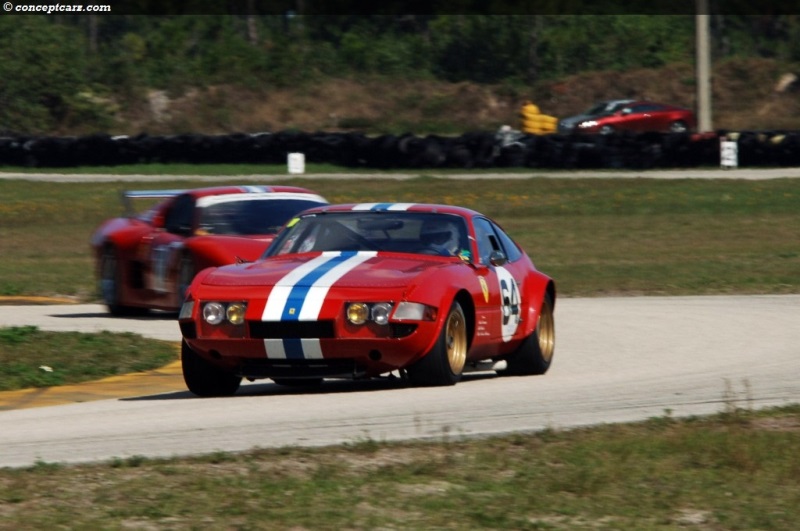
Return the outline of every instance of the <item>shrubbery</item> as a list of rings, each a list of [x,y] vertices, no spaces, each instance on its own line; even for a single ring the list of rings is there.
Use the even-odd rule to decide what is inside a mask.
[[[252,88],[300,86],[325,77],[371,75],[393,78],[528,84],[591,70],[622,70],[694,61],[694,16],[594,15],[503,15],[286,16],[287,15],[224,15],[136,16],[132,15],[80,16],[4,16],[0,20],[0,134],[58,134],[76,123],[98,131],[107,130],[119,105],[131,105],[148,89],[168,90],[176,94],[189,87],[226,83]],[[719,16],[712,17],[715,56],[766,54],[788,62],[798,59],[798,47],[790,37],[800,32],[800,21],[788,16],[759,17]]]

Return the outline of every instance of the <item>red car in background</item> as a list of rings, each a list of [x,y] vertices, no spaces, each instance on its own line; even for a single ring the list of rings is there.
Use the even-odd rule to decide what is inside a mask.
[[[577,124],[575,131],[582,133],[589,133],[610,134],[617,131],[658,132],[684,133],[696,128],[696,119],[693,111],[685,108],[648,101],[634,101],[609,114],[589,118]]]
[[[93,234],[90,241],[102,300],[113,315],[142,313],[151,309],[176,311],[181,307],[186,289],[197,272],[208,267],[255,260],[264,252],[284,223],[297,213],[308,208],[328,204],[325,199],[311,190],[287,186],[222,186],[185,190],[161,190],[127,191],[122,194],[128,215],[105,221]],[[157,201],[156,205],[142,213],[134,213],[132,203],[133,199]]]
[[[406,203],[366,203],[312,208],[290,220],[263,257],[255,262],[205,269],[192,282],[178,319],[182,335],[182,367],[187,389],[199,396],[234,395],[243,379],[269,378],[281,385],[318,385],[326,378],[357,379],[375,377],[396,371],[414,385],[453,385],[469,370],[493,370],[502,375],[544,375],[553,359],[555,336],[553,311],[556,298],[555,284],[549,276],[537,270],[528,255],[495,222],[477,212],[456,206]]]

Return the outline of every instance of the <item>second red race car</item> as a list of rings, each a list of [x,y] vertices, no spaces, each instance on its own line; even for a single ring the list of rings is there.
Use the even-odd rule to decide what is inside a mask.
[[[493,370],[501,374],[544,374],[550,366],[554,351],[554,307],[556,295],[554,280],[536,269],[530,258],[495,222],[473,210],[453,206],[399,203],[371,203],[313,208],[292,219],[259,261],[204,270],[193,280],[178,319],[182,335],[182,366],[187,389],[199,396],[234,395],[243,379],[270,378],[278,384],[319,384],[326,378],[369,378],[397,371],[415,385],[453,385],[470,369]]]
[[[284,223],[302,210],[328,203],[323,197],[309,189],[287,186],[221,186],[186,190],[161,190],[129,191],[122,193],[128,215],[105,221],[92,235],[90,240],[101,297],[113,315],[126,315],[155,310],[177,311],[183,302],[186,290],[197,272],[209,267],[255,260],[262,255]],[[157,202],[152,208],[135,214],[132,200],[149,200]]]
[[[647,101],[633,101],[610,112],[585,119],[577,123],[573,131],[581,133],[596,133],[607,135],[619,131],[685,133],[695,129],[696,125],[696,118],[694,112],[689,109],[666,104]]]

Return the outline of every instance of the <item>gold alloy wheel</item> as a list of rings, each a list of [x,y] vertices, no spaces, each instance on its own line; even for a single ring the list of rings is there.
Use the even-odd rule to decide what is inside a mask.
[[[467,343],[466,324],[464,314],[459,310],[450,312],[447,320],[445,334],[447,357],[452,373],[457,375],[461,374],[465,365],[467,350]]]
[[[553,357],[555,342],[555,330],[553,312],[551,303],[546,299],[543,303],[542,310],[539,317],[536,330],[539,344],[539,347],[543,360],[549,363]]]

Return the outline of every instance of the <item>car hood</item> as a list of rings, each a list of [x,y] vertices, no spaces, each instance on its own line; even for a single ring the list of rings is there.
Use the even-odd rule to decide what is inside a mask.
[[[577,115],[564,118],[560,120],[560,124],[566,126],[574,126],[583,121],[597,117],[592,115],[584,114],[580,114],[582,115]]]
[[[446,258],[390,253],[364,252],[328,252],[324,253],[309,253],[284,257],[272,257],[249,264],[221,267],[208,274],[203,280],[203,284],[217,286],[272,286],[279,283],[283,285],[310,285],[315,282],[321,282],[322,277],[326,275],[337,287],[348,288],[394,288],[407,287],[419,282],[422,277],[444,268],[462,266],[463,262]]]

